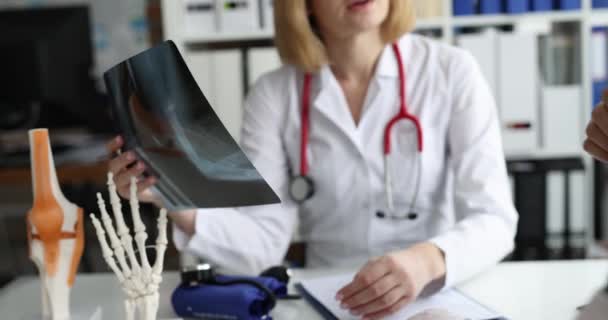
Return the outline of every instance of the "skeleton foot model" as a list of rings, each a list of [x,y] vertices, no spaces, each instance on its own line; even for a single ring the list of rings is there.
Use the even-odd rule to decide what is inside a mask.
[[[26,220],[30,259],[36,264],[41,278],[42,296],[42,319],[59,320],[68,320],[70,316],[70,290],[73,284],[84,247],[83,214],[81,209],[67,200],[60,189],[57,178],[47,129],[37,129],[29,131],[31,154],[32,183],[34,191],[34,201],[32,209],[28,212]]]
[[[116,275],[127,297],[125,301],[126,320],[138,319],[143,320],[155,320],[159,304],[159,286],[162,280],[164,256],[168,241],[166,233],[167,223],[167,214],[165,209],[161,209],[158,221],[158,236],[156,242],[156,261],[151,267],[146,254],[146,240],[148,236],[140,215],[137,194],[136,180],[132,177],[130,189],[130,205],[133,218],[135,236],[134,237],[141,263],[137,259],[133,244],[133,239],[123,217],[120,200],[117,193],[111,172],[108,176],[108,184],[111,204],[116,224],[116,230],[113,225],[104,201],[100,194],[97,194],[103,225],[93,214],[91,216],[104,257],[108,265]],[[106,239],[106,233],[110,241],[111,249]]]

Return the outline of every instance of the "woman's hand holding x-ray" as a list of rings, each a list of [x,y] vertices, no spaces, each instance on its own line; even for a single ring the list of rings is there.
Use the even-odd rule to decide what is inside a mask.
[[[137,178],[137,185],[138,199],[144,203],[151,203],[160,208],[164,207],[159,196],[150,189],[156,182],[156,178],[150,177],[146,178],[142,176],[146,168],[145,164],[137,159],[133,152],[127,151],[110,160],[109,165],[109,171],[113,173],[117,191],[122,198],[130,199],[130,180],[132,176]],[[196,210],[186,210],[178,212],[169,212],[169,216],[174,224],[186,234],[191,235],[195,233]],[[107,148],[111,156],[115,154],[124,146],[124,141],[122,137],[118,136],[107,143]]]
[[[150,189],[156,182],[156,178],[152,177],[144,178],[142,175],[146,168],[145,164],[137,159],[135,155],[132,151],[126,151],[111,159],[109,163],[109,171],[114,175],[114,179],[119,195],[128,200],[130,196],[129,192],[130,180],[132,176],[138,179],[137,184],[138,196],[140,201],[146,203],[153,203],[160,207],[162,206],[159,197],[153,193]],[[123,138],[119,136],[107,143],[107,148],[110,155],[116,154],[123,147],[124,143]]]
[[[434,245],[429,243],[421,243],[405,250],[392,253],[369,261],[357,274],[352,282],[338,292],[336,297],[341,303],[341,307],[348,310],[353,314],[368,319],[381,319],[396,312],[416,299],[423,289],[429,284],[445,275],[445,262],[442,251]]]

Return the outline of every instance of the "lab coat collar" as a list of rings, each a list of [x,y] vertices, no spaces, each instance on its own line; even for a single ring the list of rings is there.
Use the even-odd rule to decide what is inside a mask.
[[[348,106],[345,97],[341,93],[339,85],[333,74],[329,65],[324,65],[314,79],[315,84],[313,87],[311,101],[313,101],[313,107],[318,110],[341,130],[358,149],[362,151],[361,141],[359,138],[360,131],[357,127],[348,109],[340,106]],[[398,64],[391,44],[390,43],[385,46],[377,65],[374,78],[370,86],[370,100],[366,102],[366,107],[375,100],[380,90],[379,80],[385,78],[398,78]],[[404,56],[409,49],[408,44],[409,36],[405,36],[398,41],[401,51]],[[316,91],[316,98],[314,95]],[[338,105],[335,104],[339,101]]]
[[[398,64],[392,47],[392,43],[388,43],[385,47],[382,52],[376,68],[374,79],[378,79],[382,77],[396,78],[399,76],[398,69]],[[333,78],[334,77],[328,64],[321,68],[320,77],[322,88],[326,88]],[[397,41],[402,55],[406,56],[409,49],[408,42],[410,36],[406,36]],[[406,61],[405,56],[402,60]]]
[[[392,47],[392,43],[388,43],[384,49],[377,66],[376,75],[376,79],[383,77],[398,78],[399,74],[398,69],[399,67]],[[411,36],[408,34],[395,41],[397,42],[401,52],[402,58],[405,64],[412,59],[407,59],[407,57],[411,55],[412,48],[411,43]]]
[[[374,79],[375,81],[382,77],[396,78],[399,76],[398,69],[398,64],[392,47],[392,43],[388,43],[385,47],[382,52],[376,68]],[[318,91],[320,96],[323,92],[324,89],[330,88],[333,82],[336,82],[333,74],[329,65],[325,65],[321,69],[316,80],[319,81],[320,86]],[[410,49],[410,35],[406,35],[397,40],[396,40],[401,50],[404,62],[408,60],[404,58],[408,55]]]
[[[377,65],[375,80],[386,77],[389,78],[394,78],[398,77],[398,65],[392,46],[392,44],[388,44],[384,49],[381,55]]]
[[[347,106],[346,100],[341,90],[339,85],[332,72],[329,65],[325,65],[320,71],[313,81],[317,83],[319,87],[314,91],[318,92],[317,96],[312,99],[313,103],[313,107],[317,110],[329,120],[345,134],[348,139],[360,149],[357,127]]]

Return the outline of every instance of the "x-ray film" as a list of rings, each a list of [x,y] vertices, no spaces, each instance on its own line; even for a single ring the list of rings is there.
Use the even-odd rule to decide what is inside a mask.
[[[156,187],[170,209],[231,207],[277,203],[279,199],[230,135],[198,86],[173,42],[167,41],[119,64],[104,74],[104,79],[112,101],[114,118],[126,142],[126,149],[133,150],[147,166],[146,174],[159,178]]]

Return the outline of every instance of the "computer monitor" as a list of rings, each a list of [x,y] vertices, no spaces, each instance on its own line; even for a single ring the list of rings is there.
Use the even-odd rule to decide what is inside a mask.
[[[61,7],[40,7],[36,8],[0,10],[0,29],[3,35],[0,40],[0,130],[24,128],[34,126],[55,128],[60,127],[86,126],[100,130],[108,127],[108,108],[102,107],[92,74],[93,58],[89,12],[88,6],[63,6]]]

